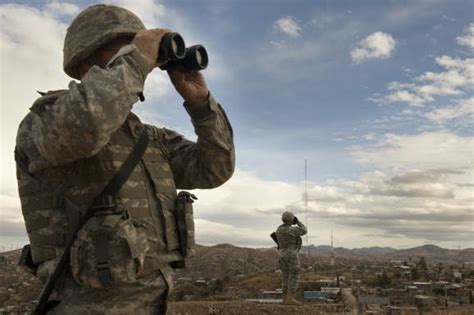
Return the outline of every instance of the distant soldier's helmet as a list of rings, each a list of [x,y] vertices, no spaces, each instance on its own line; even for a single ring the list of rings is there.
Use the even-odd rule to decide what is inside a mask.
[[[294,218],[294,214],[293,213],[289,211],[285,211],[282,215],[282,217],[281,218],[284,223],[288,223],[289,224],[293,223]]]
[[[141,20],[133,13],[126,9],[110,5],[95,5],[89,7],[80,13],[72,22],[67,31],[63,50],[64,54],[63,66],[66,73],[73,78],[80,79],[77,69],[78,65],[92,54],[99,47],[119,37],[129,36],[133,37],[137,33],[145,28]]]

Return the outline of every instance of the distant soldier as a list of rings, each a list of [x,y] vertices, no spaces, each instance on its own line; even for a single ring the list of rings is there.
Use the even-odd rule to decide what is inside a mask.
[[[282,215],[283,224],[279,226],[276,232],[276,236],[279,250],[279,264],[283,275],[282,280],[283,303],[289,305],[301,305],[301,302],[295,299],[294,295],[298,287],[299,280],[300,264],[298,253],[301,247],[301,237],[307,233],[307,229],[297,218],[292,212],[286,211]]]

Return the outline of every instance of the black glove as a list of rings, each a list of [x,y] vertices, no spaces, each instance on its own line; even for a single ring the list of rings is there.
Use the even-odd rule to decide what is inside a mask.
[[[293,224],[297,224],[298,223],[298,219],[295,215],[294,217]]]

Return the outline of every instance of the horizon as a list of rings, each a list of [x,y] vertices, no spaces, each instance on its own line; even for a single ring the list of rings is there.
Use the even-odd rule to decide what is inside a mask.
[[[279,225],[282,211],[292,210],[306,225],[304,199],[304,162],[308,162],[308,217],[309,243],[318,244],[330,243],[331,229],[335,234],[335,244],[344,244],[345,248],[370,247],[382,244],[394,248],[412,248],[419,244],[432,243],[443,248],[474,248],[474,198],[474,2],[466,0],[445,1],[435,0],[400,1],[284,1],[207,1],[201,2],[158,0],[108,0],[104,2],[125,7],[136,13],[147,27],[166,27],[181,33],[187,44],[202,43],[209,52],[209,67],[203,73],[213,96],[222,104],[233,127],[237,158],[235,175],[218,189],[193,191],[199,198],[195,205],[196,242],[201,243],[229,243],[246,247],[271,246],[272,241],[268,235]],[[0,7],[1,129],[0,162],[2,169],[0,184],[0,246],[24,243],[26,236],[17,189],[13,152],[18,125],[38,96],[36,92],[66,88],[70,79],[62,71],[62,47],[67,26],[77,14],[94,1],[19,0],[1,2]],[[145,88],[146,102],[135,105],[134,111],[144,122],[176,130],[192,140],[196,139],[193,128],[178,96],[164,72],[156,70],[148,76]]]
[[[474,247],[467,247],[447,248],[436,244],[430,243],[424,243],[426,244],[416,245],[412,247],[395,247],[379,245],[371,246],[354,247],[338,246],[334,246],[334,250],[339,248],[351,250],[369,248],[388,248],[396,250],[404,250],[423,247],[426,246],[435,246],[443,249],[450,250],[463,250],[474,249]],[[23,246],[28,243],[28,238],[24,237],[21,242],[7,244],[3,242],[3,239],[0,239],[0,253],[4,253],[10,251],[21,250]],[[213,244],[209,243],[205,244],[201,243],[196,243],[196,245],[201,246],[210,247],[222,245],[229,245],[242,248],[259,249],[272,249],[277,247],[275,246],[264,246],[266,245],[258,246],[247,246],[229,243],[217,243]],[[331,244],[309,244],[308,247],[331,247]],[[302,249],[308,246],[303,244]],[[299,254],[304,254],[303,251]],[[15,243],[16,246],[12,247]]]

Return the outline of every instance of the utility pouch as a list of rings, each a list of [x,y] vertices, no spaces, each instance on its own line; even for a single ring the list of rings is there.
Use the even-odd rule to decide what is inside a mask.
[[[275,243],[276,243],[277,247],[278,250],[279,248],[279,246],[276,234],[276,232],[272,232],[270,235],[270,236]]]
[[[139,273],[143,270],[145,257],[149,247],[146,236],[146,232],[130,218],[127,211],[111,213],[111,211],[104,211],[102,215],[96,215],[89,220],[79,232],[76,241],[71,250],[71,268],[74,279],[82,286],[100,289],[135,282]]]
[[[20,257],[18,264],[20,266],[33,275],[36,276],[38,267],[33,261],[31,252],[31,248],[30,245],[25,245],[22,249]]]
[[[175,202],[176,210],[176,218],[178,230],[179,240],[179,249],[184,258],[191,257],[194,253],[195,238],[194,233],[194,229],[193,208],[192,204],[197,198],[196,196],[185,191],[181,191],[178,195]]]

